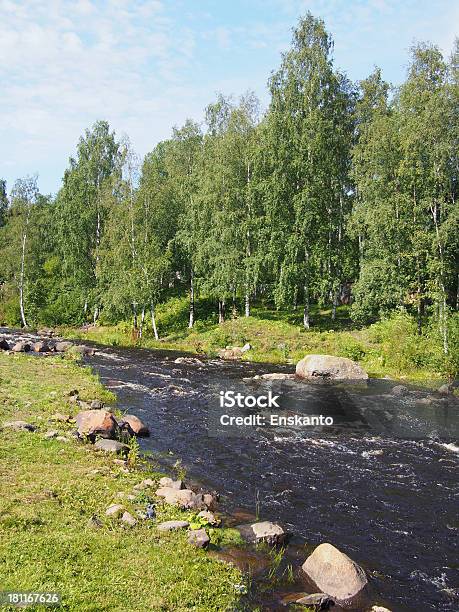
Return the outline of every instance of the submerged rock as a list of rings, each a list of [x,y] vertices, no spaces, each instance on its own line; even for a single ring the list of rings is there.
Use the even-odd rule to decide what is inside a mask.
[[[285,540],[287,535],[283,529],[283,528],[276,524],[269,521],[263,521],[255,523],[236,526],[236,528],[244,539],[251,543],[259,543],[264,542],[270,545],[281,545]]]
[[[347,358],[338,357],[327,355],[320,355],[312,354],[306,356],[296,364],[296,375],[301,378],[309,379],[320,378],[334,380],[368,380],[368,375],[359,364]]]
[[[403,385],[397,385],[392,388],[391,392],[393,395],[400,396],[405,396],[409,394],[409,391],[407,387]]]
[[[190,532],[188,536],[188,542],[192,545],[198,548],[206,548],[210,542],[210,539],[205,530],[206,529],[195,530]]]
[[[295,599],[295,603],[305,606],[314,607],[314,610],[322,611],[323,610],[327,610],[334,605],[334,601],[325,593],[315,593],[306,595],[296,600]]]
[[[0,338],[0,349],[3,350],[9,350],[10,348],[10,346],[8,342],[5,338]]]
[[[360,594],[368,584],[368,580],[363,569],[346,555],[329,543],[323,543],[317,547],[302,565],[302,569],[308,577],[318,588],[326,593],[330,596],[342,602],[347,602],[353,599]]]
[[[295,379],[295,374],[283,373],[276,372],[274,373],[268,373],[254,376],[252,380],[290,380]]]

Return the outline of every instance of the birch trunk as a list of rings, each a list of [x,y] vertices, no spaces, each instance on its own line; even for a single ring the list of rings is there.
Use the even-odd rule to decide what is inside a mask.
[[[24,288],[25,266],[25,252],[27,233],[26,230],[23,234],[22,245],[21,262],[20,281],[19,285],[20,301],[20,306],[21,318],[23,327],[27,327],[27,324],[25,316],[24,301]]]
[[[142,338],[143,333],[143,329],[145,318],[145,309],[143,306],[141,313],[141,318],[139,332],[139,338]]]
[[[151,302],[151,315],[152,327],[154,334],[155,339],[159,341],[159,337],[156,324],[155,315],[155,310],[153,302]]]
[[[190,279],[190,295],[189,318],[189,322],[188,326],[191,330],[194,324],[195,310],[195,306],[194,283],[194,274],[193,270],[191,270]]]
[[[309,294],[308,273],[308,269],[309,255],[308,251],[305,251],[305,264],[306,272],[304,284],[304,301],[303,320],[303,324],[305,329],[310,329],[310,313]]]

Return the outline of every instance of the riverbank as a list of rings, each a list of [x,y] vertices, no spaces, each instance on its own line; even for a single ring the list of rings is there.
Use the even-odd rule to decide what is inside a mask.
[[[179,301],[159,306],[157,317],[161,340],[155,340],[150,329],[146,325],[142,337],[133,332],[131,323],[90,326],[82,328],[62,327],[58,329],[59,334],[67,338],[88,340],[111,346],[136,347],[176,350],[215,357],[224,347],[250,344],[251,348],[240,357],[246,361],[277,364],[295,364],[308,353],[326,354],[349,358],[359,363],[371,377],[410,381],[427,386],[436,387],[457,376],[457,357],[452,346],[452,358],[445,359],[440,347],[429,333],[419,336],[413,319],[405,314],[399,314],[385,321],[378,322],[366,328],[355,328],[349,320],[347,307],[339,307],[335,321],[331,319],[331,313],[326,310],[314,312],[314,327],[306,331],[301,325],[298,313],[293,313],[255,309],[251,317],[234,317],[219,325],[211,318],[197,322],[192,330],[186,326],[186,303]]]
[[[232,609],[237,603],[244,580],[238,570],[189,545],[185,533],[159,534],[148,521],[138,521],[133,529],[105,516],[106,509],[123,495],[130,494],[141,479],[150,478],[157,481],[160,475],[141,463],[134,444],[127,465],[74,440],[71,434],[74,424],[60,418],[75,412],[68,393],[77,388],[82,401],[95,399],[113,403],[114,397],[89,370],[68,359],[57,357],[40,358],[23,354],[9,355],[0,353],[0,385],[1,389],[0,422],[22,420],[34,426],[36,431],[16,430],[6,427],[1,430],[0,473],[0,523],[2,534],[0,546],[0,582],[4,591],[48,591],[60,593],[66,610],[100,611],[161,609],[166,610],[193,609],[202,611]],[[131,514],[135,516],[140,503],[144,503],[145,491],[137,491],[136,498],[128,502]],[[158,521],[175,518],[174,511],[159,508]],[[47,439],[46,432],[54,429],[55,437]]]

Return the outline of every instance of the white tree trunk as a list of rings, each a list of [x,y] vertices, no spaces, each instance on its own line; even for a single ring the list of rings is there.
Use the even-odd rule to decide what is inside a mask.
[[[24,288],[25,266],[25,251],[27,234],[28,233],[24,232],[22,242],[21,264],[20,279],[19,287],[20,297],[20,306],[21,318],[23,327],[27,327],[27,324],[25,316],[24,301]]]
[[[142,306],[141,317],[139,332],[139,338],[142,338],[143,333],[143,329],[145,318],[145,308],[143,307]]]
[[[188,326],[191,330],[194,324],[195,312],[195,305],[194,282],[194,274],[193,270],[191,270],[190,281],[190,295],[189,318],[189,322]]]
[[[151,304],[151,315],[152,327],[154,334],[155,339],[159,341],[159,337],[156,324],[155,315],[155,311],[153,301]]]
[[[250,297],[248,292],[247,290],[245,297],[245,317],[250,317]]]

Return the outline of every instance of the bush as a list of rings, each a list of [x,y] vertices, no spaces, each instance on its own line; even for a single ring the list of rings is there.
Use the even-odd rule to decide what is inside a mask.
[[[351,336],[344,335],[338,338],[337,345],[337,350],[338,356],[347,358],[351,359],[355,361],[361,361],[365,357],[366,353],[365,347],[359,342]]]
[[[21,326],[21,317],[19,299],[14,297],[4,303],[1,307],[0,314],[0,321],[10,327],[16,327]]]

